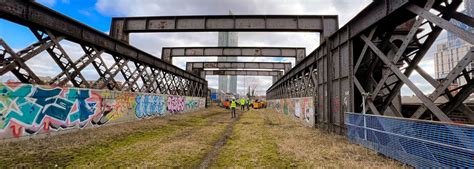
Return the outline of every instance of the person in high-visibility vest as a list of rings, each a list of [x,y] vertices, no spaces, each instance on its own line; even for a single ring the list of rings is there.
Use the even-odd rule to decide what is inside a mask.
[[[237,103],[234,98],[233,100],[232,98],[231,104],[230,102],[230,107],[232,118],[235,118],[236,116],[236,107]]]
[[[245,99],[243,98],[241,98],[240,101],[241,110],[244,111],[245,111]]]

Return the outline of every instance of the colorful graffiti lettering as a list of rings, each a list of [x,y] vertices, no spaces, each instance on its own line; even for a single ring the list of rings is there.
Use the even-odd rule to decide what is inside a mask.
[[[295,112],[294,110],[294,115],[296,118],[300,118],[300,117],[302,113],[302,111],[299,99],[294,99],[294,106],[295,106],[294,108]]]
[[[205,98],[174,96],[143,94],[139,94],[128,92],[118,92],[103,90],[52,87],[8,82],[9,83],[0,83],[0,139],[13,138],[62,130],[82,128],[89,126],[99,126],[107,123],[140,119],[145,117],[156,116],[162,116],[169,112],[174,113],[191,110],[205,107]]]
[[[98,94],[86,89],[64,88],[45,88],[35,87],[31,85],[10,85],[10,83],[0,85],[1,104],[0,111],[3,117],[0,128],[1,135],[8,134],[3,131],[11,127],[14,138],[22,135],[23,131],[29,134],[36,134],[42,127],[46,133],[51,129],[57,130],[75,126],[84,127],[88,122],[92,120],[93,116],[101,112],[101,98]]]
[[[303,98],[279,99],[277,100],[269,100],[269,104],[268,108],[276,110],[276,111],[281,113],[282,112],[286,115],[293,114],[293,117],[302,121],[307,125],[311,126],[312,128],[315,124],[315,111],[313,103],[314,102],[314,98],[310,97],[305,97]]]
[[[167,105],[167,109],[169,112],[174,114],[185,110],[185,97],[177,96],[169,96],[168,98]]]
[[[163,96],[147,95],[136,96],[136,107],[135,111],[137,118],[141,118],[149,116],[153,116],[157,115],[160,116],[164,116],[165,114],[166,109],[165,108],[166,102]]]
[[[190,110],[194,109],[198,107],[198,102],[197,98],[196,100],[190,97],[186,97],[186,102],[185,106],[186,106],[185,110]]]

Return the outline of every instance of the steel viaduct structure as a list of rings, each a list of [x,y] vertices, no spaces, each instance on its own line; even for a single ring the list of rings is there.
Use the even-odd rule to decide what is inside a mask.
[[[275,81],[282,76],[283,72],[288,72],[291,68],[291,62],[282,63],[284,62],[186,62],[186,71],[193,73],[204,79],[207,75],[219,75],[215,73],[221,73],[219,74],[238,76],[236,75],[251,76],[272,76],[274,82]],[[204,69],[215,69],[212,71]]]
[[[187,72],[123,42],[115,39],[103,33],[43,6],[30,1],[0,1],[0,17],[29,28],[39,41],[18,51],[13,51],[5,41],[0,40],[1,53],[0,77],[10,72],[14,75],[23,83],[56,85],[63,86],[69,83],[76,87],[82,87],[98,89],[105,89],[123,91],[155,93],[176,95],[199,96],[204,97],[207,93],[207,81],[197,76]],[[41,80],[26,62],[43,51],[47,52],[61,69],[61,73],[54,75],[52,79],[48,81]],[[79,44],[82,48],[85,54],[77,60],[73,61],[60,43],[63,39]],[[90,81],[83,76],[83,69],[90,65],[94,67],[100,78]],[[114,60],[112,65],[107,65],[102,58],[104,53],[112,55]],[[117,83],[116,75],[121,73],[125,80],[123,84]]]
[[[121,17],[113,18],[109,35],[125,42],[129,42],[129,33],[160,32],[219,32],[217,31],[226,32],[234,31],[243,32],[319,32],[322,40],[329,36],[338,29],[338,17],[335,15],[214,15],[212,16],[165,16],[145,17]]]
[[[162,54],[161,59],[171,64],[174,57],[207,57],[211,56],[224,57],[273,57],[294,58],[297,62],[303,59],[306,55],[306,51],[303,47],[298,48],[280,47],[164,47],[162,50]]]
[[[367,113],[418,119],[425,119],[433,116],[434,120],[451,122],[450,114],[454,111],[459,110],[472,120],[473,113],[463,103],[469,95],[473,93],[474,81],[471,75],[473,70],[467,70],[467,64],[473,60],[473,49],[470,50],[445,79],[438,81],[422,70],[418,65],[443,29],[452,32],[470,44],[474,43],[474,34],[462,29],[448,21],[454,19],[471,27],[473,26],[473,18],[456,11],[463,1],[457,0],[449,1],[437,0],[417,1],[403,0],[393,1],[384,0],[373,2],[345,25],[333,34],[314,51],[270,87],[267,91],[267,97],[271,99],[288,98],[308,96],[316,98],[317,124],[332,131],[344,132],[344,112],[363,112],[363,103],[367,103]],[[415,112],[407,112],[393,105],[403,85],[408,86],[423,103]],[[409,78],[415,71],[435,88],[434,92],[428,95],[424,94]],[[452,90],[447,88],[456,78],[463,78],[469,83]],[[438,106],[434,102],[438,97],[444,97],[448,99],[447,103]]]
[[[0,76],[11,73],[24,83],[64,86],[68,84],[78,87],[124,91],[205,97],[207,93],[207,82],[198,75],[180,69],[168,62],[176,55],[163,49],[169,60],[161,60],[128,44],[129,33],[160,32],[243,31],[261,32],[270,31],[320,32],[322,41],[318,48],[302,59],[298,48],[295,53],[299,59],[297,65],[287,72],[267,90],[267,99],[275,99],[305,97],[315,97],[316,126],[340,133],[345,132],[344,122],[345,112],[362,112],[366,104],[366,113],[417,119],[431,119],[451,123],[450,113],[460,111],[473,121],[473,112],[462,103],[473,93],[474,83],[471,70],[466,69],[473,59],[473,49],[470,50],[445,79],[436,80],[418,66],[443,29],[452,32],[470,44],[474,44],[474,35],[450,22],[453,19],[471,27],[474,25],[473,18],[456,11],[463,0],[381,0],[373,2],[339,30],[337,16],[307,15],[298,16],[286,15],[244,15],[222,16],[180,16],[112,18],[110,36],[43,6],[30,1],[19,1],[0,0],[0,18],[25,26],[33,32],[38,41],[16,52],[4,41],[0,39]],[[63,71],[47,81],[40,79],[26,62],[44,51],[48,54]],[[403,84],[411,89],[423,104],[414,112],[403,111],[397,103]],[[64,39],[81,45],[85,55],[74,61],[59,42]],[[435,88],[433,93],[425,95],[409,78],[415,71]],[[83,69],[91,64],[101,77],[92,81],[85,78]],[[468,84],[452,89],[447,88],[457,78],[464,78]],[[112,65],[107,65],[101,56],[106,53],[112,55],[114,60]],[[433,103],[438,97],[445,97],[449,102],[439,105]],[[119,73],[126,79],[123,84],[117,82],[116,77]],[[219,52],[224,56],[225,48],[214,48]],[[245,56],[243,47],[241,50],[239,56]],[[206,49],[192,49],[201,50],[204,56]]]

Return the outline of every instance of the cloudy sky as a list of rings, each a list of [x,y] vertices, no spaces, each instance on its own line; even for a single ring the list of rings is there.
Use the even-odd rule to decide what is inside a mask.
[[[87,24],[103,32],[109,31],[111,17],[122,16],[146,16],[151,15],[162,16],[185,15],[224,15],[232,11],[235,15],[252,14],[258,15],[263,14],[270,15],[274,14],[323,15],[339,15],[339,25],[342,26],[373,0],[249,0],[85,0],[36,0],[40,3]],[[162,47],[211,46],[217,46],[217,33],[141,33],[131,34],[131,44],[160,58]],[[305,47],[308,54],[319,45],[319,33],[248,33],[239,33],[239,46],[272,46]],[[20,49],[35,41],[29,30],[0,19],[0,37],[4,39],[15,49]],[[271,77],[238,77],[238,92],[243,93],[249,84],[258,84],[257,90],[258,94],[264,94],[266,89],[271,85]],[[35,63],[32,67],[39,75],[48,76],[57,73],[60,69],[46,63],[53,62],[48,56],[34,58],[28,62]],[[420,66],[432,75],[434,75],[433,49],[422,62]],[[62,43],[72,57],[77,58],[83,54],[78,45],[65,41]],[[173,63],[183,69],[186,61],[216,61],[216,58],[196,58],[188,59],[176,58]],[[411,77],[423,92],[431,92],[432,88],[416,74]],[[253,58],[239,58],[239,61],[281,61],[276,58],[269,59]],[[94,79],[98,77],[92,68],[88,67],[85,71],[86,78]],[[217,77],[210,75],[207,79],[211,87],[217,88]],[[412,94],[408,88],[404,87],[402,92],[403,96]],[[0,78],[3,81],[14,76],[10,74]],[[106,56],[108,63],[112,63],[110,56]],[[284,61],[294,61],[290,59]]]

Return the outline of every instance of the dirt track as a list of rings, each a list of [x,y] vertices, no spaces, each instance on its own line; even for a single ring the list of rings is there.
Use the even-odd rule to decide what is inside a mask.
[[[66,166],[83,167],[114,167],[118,166],[147,167],[157,166],[162,167],[204,168],[241,167],[346,167],[352,168],[369,167],[398,168],[402,166],[397,162],[378,156],[373,152],[356,145],[349,144],[346,138],[342,136],[335,136],[302,126],[301,124],[281,114],[267,110],[252,110],[241,114],[240,118],[232,122],[229,111],[219,108],[211,108],[202,111],[181,115],[156,118],[86,130],[40,139],[34,139],[10,143],[0,146],[0,168],[11,167],[62,167]]]

